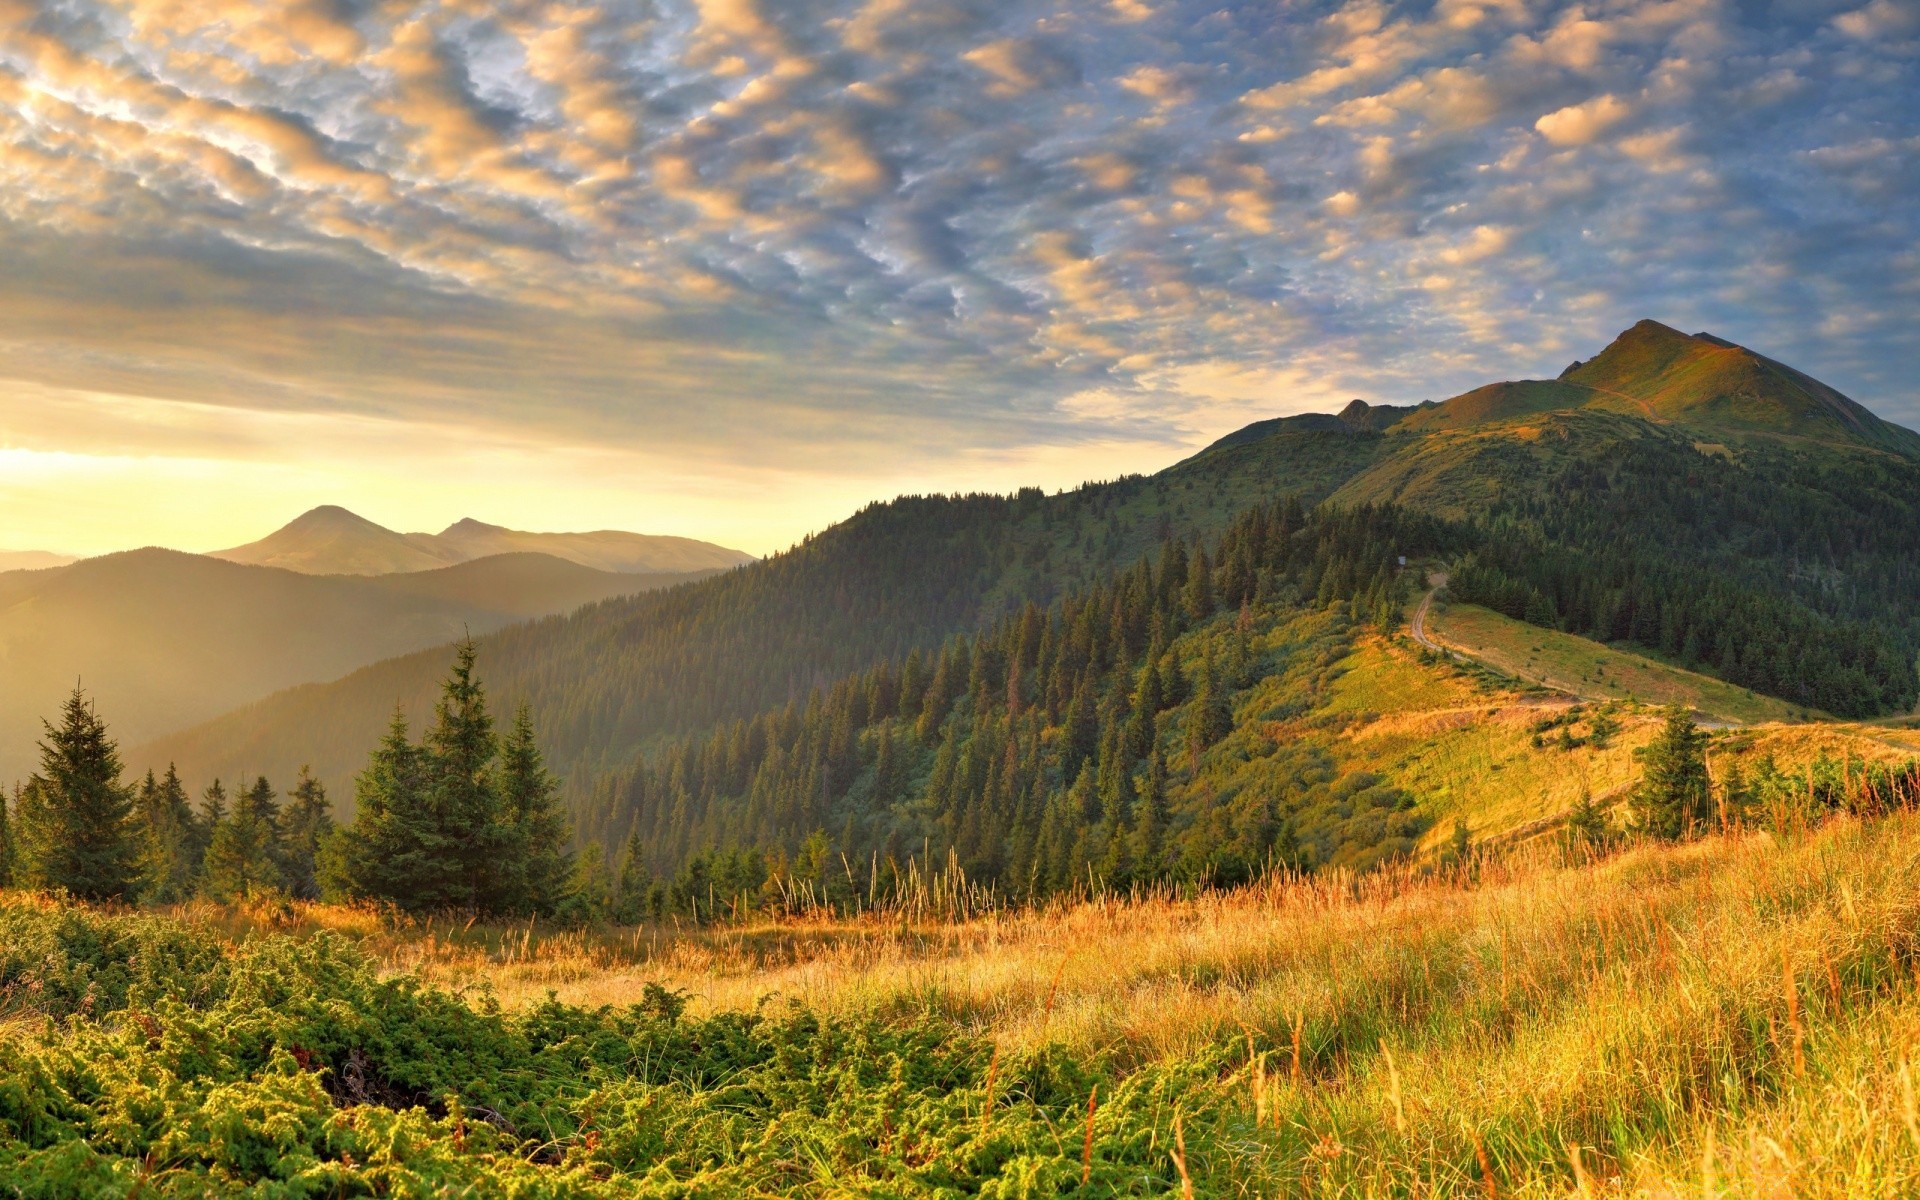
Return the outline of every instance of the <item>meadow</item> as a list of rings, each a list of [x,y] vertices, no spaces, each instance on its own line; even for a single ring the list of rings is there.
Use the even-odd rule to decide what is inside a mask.
[[[712,925],[571,930],[458,922],[387,923],[360,909],[293,905],[111,913],[15,894],[0,909],[0,1180],[17,1195],[496,1195],[1907,1196],[1920,1189],[1920,1122],[1907,1046],[1920,1023],[1920,816],[1904,813],[1583,856],[1543,842],[1440,872],[1404,866],[1353,877],[1336,871],[1199,896],[1144,895],[945,918],[904,909]]]

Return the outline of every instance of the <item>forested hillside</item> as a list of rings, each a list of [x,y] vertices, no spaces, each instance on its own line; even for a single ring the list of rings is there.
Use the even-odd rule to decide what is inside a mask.
[[[988,495],[909,497],[873,506],[766,562],[670,591],[603,603],[575,614],[509,629],[483,639],[479,670],[504,704],[532,706],[550,759],[577,794],[603,769],[627,767],[642,747],[776,707],[874,663],[936,648],[952,634],[973,630],[1029,602],[1042,604],[1137,561],[1170,536],[1214,536],[1236,514],[1285,490],[1316,501],[1379,455],[1380,435],[1306,431],[1203,454],[1152,477],[1130,477],[1049,496],[1030,488],[1010,497]],[[135,765],[175,763],[196,778],[256,771],[288,777],[304,763],[344,785],[382,735],[397,701],[417,717],[428,709],[447,657],[439,649],[377,664],[330,685],[295,689],[129,753]]]
[[[507,704],[529,703],[571,798],[605,794],[604,774],[631,771],[639,755],[795,704],[885,662],[898,671],[916,649],[926,670],[948,638],[1119,580],[1168,540],[1209,547],[1234,516],[1286,494],[1344,509],[1383,504],[1447,519],[1458,593],[1525,620],[1628,643],[1812,709],[1858,718],[1913,707],[1920,632],[1920,459],[1905,451],[1915,437],[1785,366],[1708,336],[1689,337],[1646,321],[1561,380],[1497,385],[1413,409],[1352,404],[1338,416],[1310,415],[1257,424],[1162,472],[1051,495],[911,497],[873,506],[784,554],[720,578],[487,637],[479,661],[489,687]],[[136,765],[178,763],[198,776],[262,770],[288,776],[304,761],[343,784],[377,741],[395,704],[423,712],[446,655],[432,652],[379,664],[329,686],[297,689],[132,753]]]

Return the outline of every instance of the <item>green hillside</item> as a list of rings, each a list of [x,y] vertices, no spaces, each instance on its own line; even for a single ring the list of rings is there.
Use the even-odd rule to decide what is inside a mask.
[[[1599,393],[1589,404],[1700,428],[1737,434],[1788,435],[1833,443],[1868,446],[1909,455],[1920,454],[1920,435],[1885,421],[1831,387],[1750,350],[1705,333],[1689,336],[1653,321],[1642,321],[1622,334],[1595,359],[1571,366],[1561,378]]]
[[[1011,497],[987,495],[910,497],[874,505],[781,555],[698,584],[603,603],[570,615],[508,629],[484,638],[480,668],[490,688],[507,704],[531,703],[554,766],[580,793],[602,771],[626,767],[642,747],[762,711],[882,660],[936,647],[954,633],[974,630],[1028,602],[1043,603],[1133,564],[1168,537],[1213,536],[1239,511],[1283,492],[1317,501],[1377,456],[1383,443],[1378,434],[1291,432],[1212,450],[1151,477],[1129,477],[1050,496],[1031,488]],[[416,719],[429,712],[447,654],[435,650],[372,665],[328,685],[299,687],[131,750],[128,762],[139,768],[176,762],[190,779],[258,772],[286,779],[307,762],[343,794],[398,703]]]
[[[1311,414],[1255,424],[1152,477],[1133,477],[1054,495],[911,497],[874,505],[784,554],[709,581],[492,634],[481,646],[482,673],[502,703],[529,702],[573,798],[607,794],[644,754],[795,703],[882,663],[898,663],[1021,610],[1113,582],[1168,540],[1207,544],[1250,506],[1287,494],[1348,509],[1386,504],[1442,518],[1458,596],[1520,620],[1597,640],[1640,644],[1676,665],[1800,708],[1858,718],[1911,709],[1920,687],[1920,457],[1887,452],[1913,435],[1859,415],[1803,376],[1746,351],[1643,323],[1561,381],[1503,383],[1415,409],[1354,403],[1337,415]],[[417,717],[426,710],[446,654],[436,651],[378,664],[330,685],[296,689],[132,752],[136,767],[176,760],[192,778],[261,770],[282,778],[307,761],[342,793],[397,703]],[[1758,389],[1766,404],[1720,401]]]

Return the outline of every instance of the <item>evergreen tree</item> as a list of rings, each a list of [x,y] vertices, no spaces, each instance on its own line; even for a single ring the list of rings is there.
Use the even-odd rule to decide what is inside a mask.
[[[1566,818],[1565,839],[1569,849],[1583,851],[1603,847],[1611,840],[1613,828],[1605,813],[1601,811],[1593,799],[1590,789],[1583,787],[1581,794]]]
[[[1203,663],[1200,680],[1187,717],[1187,737],[1190,768],[1197,770],[1200,755],[1224,737],[1232,729],[1232,714],[1226,689],[1223,685],[1213,656],[1209,654]]]
[[[612,919],[621,924],[637,924],[646,916],[653,880],[646,861],[645,848],[636,823],[623,850],[613,882],[611,912]]]
[[[0,888],[10,887],[13,882],[14,846],[9,811],[9,800],[4,788],[0,788]],[[19,790],[16,786],[14,803],[17,804]]]
[[[1135,878],[1150,880],[1159,878],[1165,873],[1164,846],[1169,816],[1167,798],[1168,775],[1163,757],[1156,746],[1150,757],[1146,783],[1136,803],[1132,852]]]
[[[63,705],[60,726],[42,722],[47,735],[40,745],[40,768],[29,779],[16,820],[24,881],[31,887],[63,888],[81,898],[92,900],[124,897],[135,888],[140,878],[139,843],[133,816],[133,791],[120,783],[121,763],[106,726],[78,686]]]
[[[486,913],[551,911],[563,900],[569,871],[580,874],[561,849],[569,836],[555,785],[534,739],[530,715],[522,709],[503,747],[494,732],[483,689],[474,675],[474,647],[469,641],[460,645],[436,710],[436,720],[418,746],[411,742],[404,715],[397,709],[387,735],[355,782],[355,821],[330,840],[322,874],[327,894],[373,899],[416,912],[455,909]]]
[[[1684,706],[1676,704],[1665,709],[1665,723],[1653,742],[1635,753],[1644,766],[1643,778],[1631,795],[1636,827],[1651,836],[1672,840],[1706,829],[1712,819],[1712,799],[1705,759],[1706,733],[1699,729]]]
[[[135,811],[141,840],[142,897],[148,901],[166,903],[181,901],[191,894],[198,869],[195,859],[195,844],[198,833],[189,799],[172,763],[159,781],[150,769],[138,790]]]
[[[530,710],[522,704],[501,750],[499,773],[502,815],[509,832],[511,870],[507,872],[501,907],[507,911],[546,914],[553,912],[563,897],[574,867],[564,847],[570,836],[566,817],[560,806],[558,783],[547,771],[534,734]]]
[[[614,896],[614,880],[608,869],[604,846],[596,840],[584,846],[573,860],[573,870],[557,914],[561,919],[576,924],[588,924],[606,920],[611,912]]]
[[[469,639],[456,647],[456,660],[436,708],[436,721],[423,738],[428,775],[430,814],[444,857],[437,874],[438,907],[498,909],[505,889],[504,859],[515,849],[502,819],[501,798],[492,775],[499,748],[481,684],[474,676],[476,645]]]
[[[427,803],[425,754],[411,742],[404,714],[397,706],[386,734],[355,781],[355,814],[353,822],[334,839],[322,860],[322,885],[325,895],[385,902],[410,911],[424,911],[444,903],[448,856]]]
[[[205,863],[207,889],[211,895],[223,899],[248,899],[282,888],[284,881],[280,863],[282,853],[279,838],[279,813],[276,794],[264,776],[258,778],[255,784],[237,797],[231,815],[214,830]]]
[[[192,823],[189,849],[192,875],[197,881],[204,878],[205,854],[211,842],[213,832],[227,817],[227,795],[221,780],[216,777],[203,793],[197,813]]]
[[[324,785],[303,765],[282,820],[283,865],[285,888],[296,898],[312,900],[320,897],[319,873],[322,848],[334,834],[334,826]]]

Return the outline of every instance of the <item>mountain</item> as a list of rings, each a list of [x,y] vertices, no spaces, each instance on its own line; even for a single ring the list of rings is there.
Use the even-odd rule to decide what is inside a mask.
[[[528,533],[464,518],[439,534],[397,533],[335,505],[316,507],[259,541],[211,553],[210,557],[313,574],[376,575],[425,571],[500,554],[535,553],[547,555],[604,572],[661,574],[725,569],[752,561],[751,555],[692,539],[608,531],[584,533]]]
[[[1050,496],[1029,488],[1014,496],[924,496],[877,503],[782,554],[683,588],[614,600],[576,613],[506,630],[482,639],[479,672],[501,705],[531,704],[550,763],[576,789],[590,788],[597,773],[629,763],[638,748],[777,706],[881,659],[931,647],[1033,601],[1042,603],[1136,561],[1169,534],[1192,536],[1216,533],[1235,513],[1284,491],[1317,501],[1374,459],[1378,439],[1291,430],[1147,477],[1132,476]],[[130,751],[130,763],[176,763],[193,778],[261,769],[278,778],[309,762],[322,777],[344,786],[383,732],[397,699],[416,721],[428,717],[449,653],[440,647],[364,668],[332,684],[298,687]]]
[[[729,568],[754,561],[753,556],[694,539],[606,530],[584,533],[529,533],[491,525],[468,518],[457,522],[432,539],[433,544],[466,559],[513,552],[535,552],[551,555],[603,571],[616,572],[689,572]]]
[[[21,777],[31,766],[41,717],[51,714],[78,678],[123,739],[134,742],[178,729],[296,683],[334,678],[369,662],[591,603],[686,581],[700,576],[613,574],[537,553],[499,555],[429,571],[372,577],[315,576],[158,549],[145,549],[93,558],[53,569],[0,573],[0,769],[0,781]]]
[[[1788,366],[1707,332],[1688,335],[1653,320],[1643,320],[1624,332],[1593,359],[1573,362],[1557,379],[1495,383],[1411,413],[1381,428],[1407,434],[1467,428],[1544,413],[1581,410],[1617,412],[1704,434],[1738,440],[1796,441],[1888,451],[1911,457],[1920,455],[1920,434],[1886,421],[1835,389]]]
[[[435,547],[425,536],[397,533],[338,506],[327,505],[310,510],[261,540],[228,549],[210,552],[208,556],[232,562],[279,568],[308,574],[371,575],[429,570],[458,563],[462,558]]]
[[[43,551],[0,551],[0,573],[22,570],[37,570],[66,565],[77,560],[72,556]]]
[[[665,594],[633,597],[483,638],[480,671],[502,705],[530,702],[551,759],[577,800],[598,794],[640,754],[789,704],[888,661],[1125,573],[1170,537],[1211,546],[1237,515],[1284,494],[1345,509],[1392,504],[1440,519],[1463,594],[1515,618],[1645,650],[1805,708],[1853,716],[1908,710],[1920,688],[1920,455],[1902,449],[1914,435],[1828,398],[1829,389],[1750,352],[1642,323],[1564,380],[1498,383],[1434,405],[1367,406],[1258,423],[1153,476],[1124,478],[1056,495],[909,497],[870,507],[781,556]],[[427,714],[448,653],[439,649],[372,665],[332,684],[297,688],[139,749],[136,763],[175,761],[196,777],[250,768],[285,774],[306,760],[344,788],[399,700],[416,720]],[[1336,597],[1356,582],[1302,582]]]

